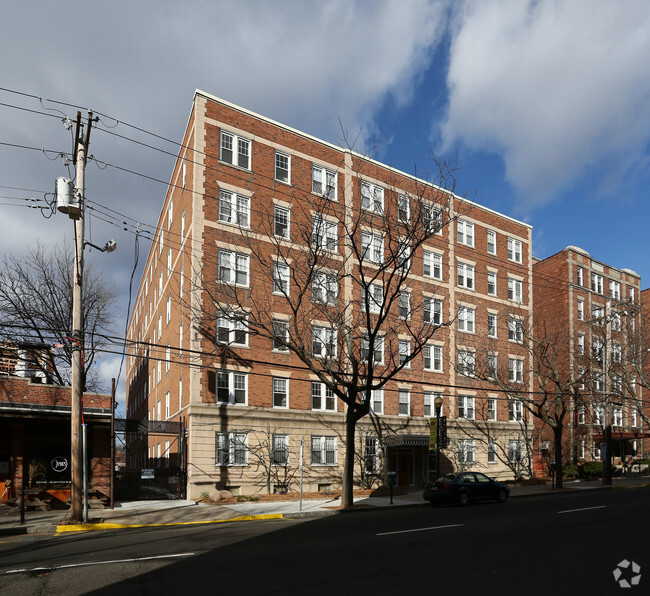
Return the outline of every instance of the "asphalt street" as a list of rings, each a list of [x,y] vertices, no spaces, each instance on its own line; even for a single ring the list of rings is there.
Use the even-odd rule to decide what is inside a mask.
[[[0,544],[0,588],[4,593],[43,594],[168,594],[197,589],[246,594],[400,594],[414,591],[491,594],[597,594],[646,593],[650,575],[650,521],[647,510],[650,488],[632,490],[580,492],[524,499],[501,505],[490,503],[465,507],[419,507],[391,510],[378,510],[313,519],[260,521],[246,524],[228,523],[217,526],[187,526],[39,537]],[[629,589],[621,589],[620,581],[630,583]]]

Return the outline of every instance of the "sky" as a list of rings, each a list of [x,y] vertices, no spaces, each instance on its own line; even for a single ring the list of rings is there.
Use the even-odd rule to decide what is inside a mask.
[[[92,207],[86,219],[86,240],[100,246],[114,238],[119,248],[111,254],[90,250],[89,258],[118,292],[116,335],[123,336],[128,313],[129,283],[136,261],[135,226],[145,232],[157,223],[177,148],[187,122],[196,88],[335,144],[354,139],[355,148],[407,173],[425,175],[434,158],[458,163],[456,193],[533,226],[533,254],[542,259],[575,244],[602,262],[641,274],[643,288],[650,286],[650,234],[646,233],[650,210],[650,3],[645,0],[324,0],[200,0],[76,1],[26,0],[5,5],[0,23],[0,209],[3,225],[0,240],[0,255],[20,255],[36,245],[55,246],[73,242],[73,223],[67,216],[35,208],[51,201],[55,178],[73,173],[60,154],[72,151],[72,135],[63,122],[89,110],[101,116],[89,140],[92,159],[86,171],[86,197]],[[107,391],[112,377],[118,377],[118,414],[124,412],[124,376],[119,354],[102,356],[98,369]],[[149,244],[144,233],[139,239],[139,268],[135,269],[134,299]]]

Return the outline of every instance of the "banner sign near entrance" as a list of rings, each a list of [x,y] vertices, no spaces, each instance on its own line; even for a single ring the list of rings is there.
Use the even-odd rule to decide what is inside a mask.
[[[61,456],[55,456],[51,461],[51,468],[56,472],[63,472],[67,470],[68,466],[68,461],[65,457]]]
[[[430,421],[429,449],[430,450],[435,450],[436,448],[437,423],[437,418],[431,418]]]

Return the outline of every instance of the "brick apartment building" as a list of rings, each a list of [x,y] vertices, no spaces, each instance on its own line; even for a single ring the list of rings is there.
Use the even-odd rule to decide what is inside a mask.
[[[532,325],[532,227],[347,149],[338,147],[197,90],[179,157],[169,186],[127,330],[132,349],[127,361],[127,417],[161,421],[187,421],[187,469],[188,499],[220,488],[248,494],[268,490],[297,490],[301,451],[305,491],[340,487],[345,450],[345,406],[324,383],[329,377],[309,369],[286,343],[302,346],[312,361],[335,362],[351,375],[372,358],[374,375],[407,362],[422,336],[427,345],[382,388],[372,392],[371,416],[362,417],[357,427],[355,485],[383,485],[388,471],[396,472],[398,486],[420,487],[436,471],[429,447],[435,397],[442,396],[450,441],[441,458],[442,471],[473,465],[495,476],[512,477],[512,462],[526,438],[527,413],[473,375],[474,367],[486,366],[504,368],[514,383],[533,390],[520,328]],[[174,455],[174,444],[152,437],[127,451],[127,465],[165,469]],[[404,241],[418,216],[421,226],[435,226],[435,232],[413,248]],[[369,328],[384,314],[387,320],[373,340]],[[399,286],[392,279],[407,271]],[[400,297],[388,294],[397,286]]]
[[[575,393],[567,398],[567,414],[564,437],[564,463],[600,460],[605,428],[612,425],[612,454],[617,464],[635,455],[642,456],[650,447],[649,435],[639,412],[643,407],[643,387],[639,385],[632,361],[635,348],[646,344],[640,334],[643,326],[640,314],[640,276],[630,269],[618,269],[598,261],[578,247],[571,246],[533,265],[535,334],[537,338],[547,337],[562,347],[556,353],[558,368],[565,377],[575,379]],[[536,452],[541,459],[551,457],[552,436],[549,428],[536,423]]]

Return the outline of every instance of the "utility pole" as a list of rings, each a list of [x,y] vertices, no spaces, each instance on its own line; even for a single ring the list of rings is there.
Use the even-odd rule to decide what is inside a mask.
[[[83,267],[85,192],[85,169],[92,123],[92,112],[89,111],[85,136],[81,119],[81,112],[78,111],[73,159],[76,164],[76,185],[75,192],[80,208],[79,217],[75,219],[75,239],[74,262],[72,336],[74,340],[72,347],[71,426],[71,499],[70,520],[77,522],[82,522],[82,503],[85,490],[83,483],[83,451],[82,447],[83,393],[84,364],[83,360],[84,343],[82,302],[83,298]]]

